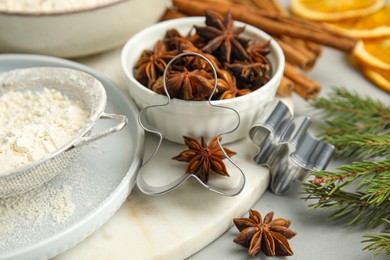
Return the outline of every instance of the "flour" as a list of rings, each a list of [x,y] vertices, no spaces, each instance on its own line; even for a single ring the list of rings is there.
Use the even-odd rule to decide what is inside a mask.
[[[48,154],[52,153],[72,139],[85,124],[88,117],[88,113],[84,108],[80,101],[73,100],[64,95],[59,91],[52,89],[44,88],[43,90],[35,92],[29,91],[10,91],[0,96],[0,176],[44,158]]]
[[[0,199],[0,259],[5,254],[27,248],[52,239],[58,235],[62,236],[69,231],[72,232],[73,225],[78,224],[81,228],[84,224],[85,217],[94,212],[96,208],[100,207],[119,182],[119,180],[114,181],[111,174],[106,174],[112,167],[103,162],[107,151],[98,141],[86,145],[80,153],[79,157],[75,159],[69,167],[47,183],[38,188],[21,195],[13,197]],[[98,155],[101,151],[103,155]]]
[[[58,188],[46,185],[38,189],[33,190],[25,194],[14,197],[2,199],[0,197],[0,232],[3,236],[14,232],[16,228],[31,228],[49,217],[53,220],[49,222],[58,223],[62,223],[74,213],[75,206],[72,200],[72,193],[71,195],[72,187],[69,185],[64,185]]]
[[[115,2],[117,2],[120,0],[16,0],[0,0],[0,11],[19,12],[24,12],[28,13],[35,12],[53,12],[77,10],[96,7]]]

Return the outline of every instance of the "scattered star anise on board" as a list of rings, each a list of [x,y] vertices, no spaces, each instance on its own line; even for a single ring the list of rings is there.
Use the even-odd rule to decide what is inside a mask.
[[[172,159],[180,161],[189,163],[186,169],[186,173],[193,174],[197,175],[203,183],[208,183],[209,177],[211,171],[220,175],[225,176],[229,176],[225,165],[222,160],[226,158],[223,152],[219,146],[216,137],[213,137],[209,144],[207,144],[202,136],[200,144],[196,139],[184,136],[183,136],[185,143],[189,149],[183,151]],[[224,150],[229,157],[235,155],[236,153],[230,150],[225,147],[223,147]]]
[[[274,213],[270,212],[265,216],[263,221],[261,214],[257,211],[253,210],[249,210],[249,218],[234,218],[233,222],[240,232],[240,234],[235,237],[233,241],[248,249],[249,256],[254,256],[261,252],[268,256],[290,256],[294,254],[289,245],[288,240],[295,236],[297,234],[289,228],[291,221],[280,218],[273,219]]]
[[[220,56],[222,60],[229,63],[235,57],[241,59],[248,59],[249,56],[245,49],[247,46],[250,40],[239,35],[245,31],[245,26],[239,27],[234,27],[232,16],[230,12],[224,17],[213,11],[206,11],[206,26],[195,26],[196,32],[200,37],[204,38],[207,42],[205,46],[203,46],[202,50],[208,53],[213,53],[217,52]]]

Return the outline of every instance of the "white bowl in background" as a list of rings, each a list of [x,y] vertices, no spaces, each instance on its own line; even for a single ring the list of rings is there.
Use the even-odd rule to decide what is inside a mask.
[[[46,12],[40,12],[0,11],[0,52],[5,53],[35,53],[70,58],[85,56],[101,52],[119,46],[127,41],[130,36],[144,28],[157,22],[160,18],[165,10],[168,0],[113,0],[109,3],[104,5],[93,7],[73,10]]]
[[[163,132],[164,139],[178,143],[183,143],[183,136],[189,136],[195,138],[202,136],[209,138],[218,134],[232,129],[236,124],[236,117],[233,112],[227,109],[217,109],[209,105],[208,101],[187,101],[179,99],[172,99],[170,104],[166,106],[149,109],[146,115],[149,124]],[[232,142],[247,136],[250,128],[260,113],[262,113],[264,106],[275,99],[276,91],[282,77],[284,69],[284,56],[282,51],[278,44],[266,33],[252,26],[235,21],[235,26],[247,26],[244,35],[248,37],[256,36],[257,38],[270,41],[271,52],[267,56],[271,64],[272,70],[272,77],[270,81],[257,90],[246,95],[230,99],[211,101],[216,105],[229,107],[235,109],[240,115],[240,124],[237,130],[223,137],[223,143]],[[174,28],[178,30],[181,34],[186,35],[194,25],[205,25],[205,17],[189,17],[170,20],[156,24],[141,31],[129,39],[122,50],[121,57],[122,68],[124,72],[130,95],[140,109],[148,106],[166,103],[168,97],[156,93],[139,83],[134,77],[133,68],[144,49],[151,49],[156,41],[163,38],[167,30]]]

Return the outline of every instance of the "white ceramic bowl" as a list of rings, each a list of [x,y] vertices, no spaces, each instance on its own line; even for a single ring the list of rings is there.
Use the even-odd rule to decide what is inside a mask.
[[[209,138],[221,132],[225,132],[232,129],[236,124],[236,117],[232,111],[227,109],[217,109],[209,105],[208,101],[186,101],[178,99],[172,99],[170,104],[166,106],[149,109],[146,116],[149,123],[156,128],[163,132],[164,139],[179,143],[183,143],[183,136],[190,136],[196,138],[203,136]],[[134,78],[133,71],[133,67],[144,49],[151,49],[153,45],[158,39],[162,39],[168,29],[176,28],[181,33],[185,36],[194,25],[205,25],[205,17],[190,17],[188,18],[181,18],[159,23],[152,26],[141,31],[128,40],[122,51],[121,56],[122,68],[125,74],[130,94],[139,108],[141,109],[147,106],[167,103],[167,97],[156,93],[143,86]],[[273,76],[270,81],[257,90],[249,94],[231,99],[213,101],[213,104],[233,108],[239,113],[241,121],[238,129],[233,132],[223,136],[224,143],[235,141],[248,135],[248,132],[254,121],[263,110],[264,106],[275,99],[276,91],[282,77],[284,69],[284,56],[282,51],[278,44],[267,34],[260,30],[250,25],[246,25],[245,35],[250,37],[255,36],[260,39],[270,40],[271,53],[267,57],[271,63]],[[240,22],[235,22],[235,26],[241,26],[245,24]]]
[[[129,37],[140,30],[157,22],[166,8],[167,0],[111,0],[108,4],[87,8],[71,10],[47,12],[15,11],[5,11],[0,9],[0,52],[35,53],[70,58],[84,56],[104,51],[124,44]]]

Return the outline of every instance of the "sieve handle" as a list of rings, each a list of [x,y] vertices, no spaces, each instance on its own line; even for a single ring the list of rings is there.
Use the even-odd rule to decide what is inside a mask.
[[[118,121],[119,122],[117,125],[98,133],[96,133],[86,136],[84,136],[77,140],[73,145],[73,147],[79,147],[96,140],[106,136],[112,133],[119,131],[126,125],[128,120],[126,116],[122,115],[105,113],[101,113],[103,114],[100,117],[100,119],[113,119]]]

